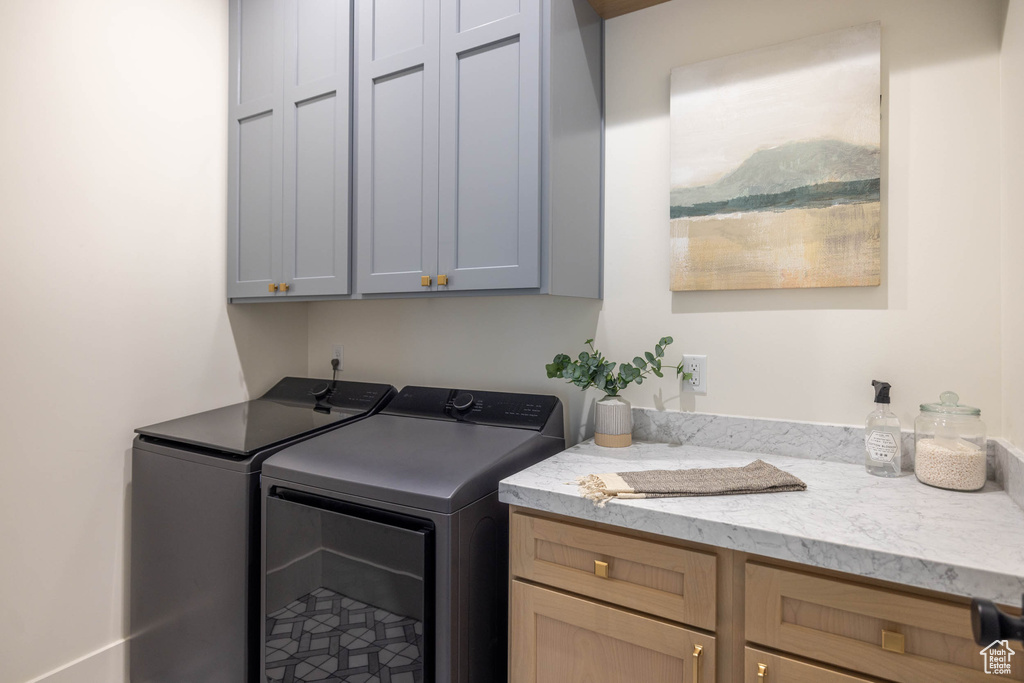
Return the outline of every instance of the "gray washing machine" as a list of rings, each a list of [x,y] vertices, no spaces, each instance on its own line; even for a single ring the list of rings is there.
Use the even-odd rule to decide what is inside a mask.
[[[286,447],[373,415],[395,394],[390,385],[286,377],[258,399],[138,429],[132,452],[129,679],[134,683],[251,683],[259,679],[260,471],[265,459]]]
[[[492,683],[505,680],[507,654],[508,510],[496,497],[499,480],[565,449],[562,406],[557,397],[407,386],[378,414],[342,430],[302,442],[267,459],[263,471],[263,670],[266,681],[388,681],[392,683]]]

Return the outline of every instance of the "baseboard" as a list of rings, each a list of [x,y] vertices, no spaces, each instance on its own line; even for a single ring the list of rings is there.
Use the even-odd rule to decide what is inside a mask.
[[[122,639],[55,669],[25,683],[128,683],[127,664],[127,641]]]

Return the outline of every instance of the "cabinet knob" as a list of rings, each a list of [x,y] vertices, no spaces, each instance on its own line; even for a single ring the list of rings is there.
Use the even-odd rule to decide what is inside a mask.
[[[768,679],[768,666],[762,663],[758,663],[757,678],[758,683],[767,683]]]
[[[431,286],[431,282],[432,280],[431,276],[427,275],[428,276],[422,276],[421,279],[421,286],[426,287],[427,287]]]
[[[275,283],[270,283],[268,286],[268,291],[271,293],[276,293],[278,290],[278,285]]]
[[[701,667],[701,662],[703,651],[703,645],[695,644],[693,652],[693,683],[700,683]]]
[[[595,559],[594,565],[595,563],[595,575],[601,578],[609,579],[609,567],[608,563],[596,560]]]
[[[279,287],[279,291],[284,292],[285,292],[289,291],[290,287],[290,285],[286,283],[280,283]]]
[[[904,635],[897,632],[882,630],[882,647],[884,650],[900,654],[905,654],[905,639]]]
[[[446,274],[442,274],[437,277],[437,282],[439,286],[448,286],[448,277]]]

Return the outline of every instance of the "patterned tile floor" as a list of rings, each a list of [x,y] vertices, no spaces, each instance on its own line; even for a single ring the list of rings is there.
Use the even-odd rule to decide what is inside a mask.
[[[267,617],[266,645],[266,682],[271,683],[291,683],[299,681],[316,681],[326,683],[423,683],[422,643],[423,639],[422,623],[355,600],[325,588],[319,588]]]

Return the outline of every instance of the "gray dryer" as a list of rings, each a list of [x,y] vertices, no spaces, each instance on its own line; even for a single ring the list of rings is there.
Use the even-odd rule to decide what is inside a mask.
[[[406,386],[380,414],[349,427],[302,442],[267,459],[263,471],[263,588],[264,632],[263,669],[266,681],[317,680],[387,680],[393,683],[490,683],[505,679],[507,654],[508,510],[496,497],[499,480],[565,449],[561,402],[552,396]]]

